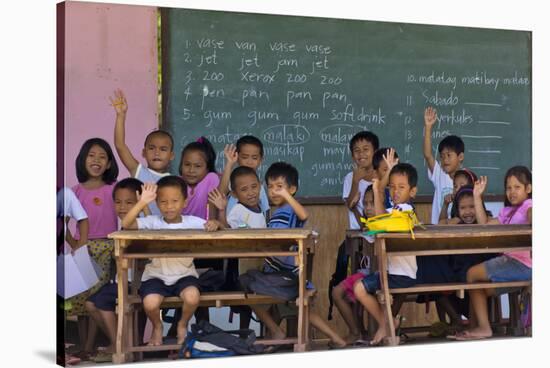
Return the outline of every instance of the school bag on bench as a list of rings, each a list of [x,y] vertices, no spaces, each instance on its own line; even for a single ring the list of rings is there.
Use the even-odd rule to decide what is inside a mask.
[[[298,276],[293,272],[286,270],[282,270],[268,273],[253,269],[252,269],[241,275],[239,279],[242,290],[246,293],[253,293],[271,296],[277,298],[288,301],[293,301],[299,296],[298,287]]]
[[[179,353],[179,358],[195,358],[218,357],[240,355],[248,355],[262,353],[265,347],[260,344],[253,344],[256,340],[255,331],[248,329],[225,331],[214,325],[202,319],[198,323],[191,325],[191,330],[186,337]]]

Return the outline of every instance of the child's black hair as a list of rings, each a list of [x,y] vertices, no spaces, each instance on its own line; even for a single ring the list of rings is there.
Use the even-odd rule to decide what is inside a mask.
[[[351,139],[349,143],[349,148],[352,153],[353,149],[356,143],[361,140],[364,140],[371,143],[373,147],[374,151],[376,151],[379,147],[379,140],[376,134],[373,133],[369,131],[361,131],[357,133],[351,138]]]
[[[172,153],[174,146],[174,141],[172,135],[168,132],[164,130],[159,129],[149,133],[146,137],[144,143],[144,147],[146,147],[148,140],[157,135],[159,136],[163,136],[169,138],[171,146],[170,145],[170,150]]]
[[[130,177],[128,177],[116,183],[115,187],[113,188],[112,195],[113,201],[115,198],[115,194],[118,190],[123,189],[127,189],[131,191],[133,193],[139,192],[141,195],[142,191],[142,188],[143,182],[138,179]]]
[[[255,170],[249,167],[245,166],[239,166],[232,171],[230,177],[230,184],[232,189],[234,190],[236,185],[236,180],[237,178],[242,176],[251,175],[255,177],[259,180],[259,179]]]
[[[459,218],[459,204],[462,198],[467,197],[473,197],[473,185],[465,185],[458,190],[454,197],[451,210],[451,218]],[[492,217],[492,213],[486,209],[484,201],[482,199],[482,204],[487,216]],[[477,219],[476,222],[477,224]]]
[[[413,188],[417,186],[418,176],[417,171],[414,166],[408,163],[399,163],[392,168],[390,172],[390,177],[395,174],[399,174],[407,176],[408,183],[411,188]]]
[[[282,177],[285,181],[289,187],[294,185],[298,190],[298,185],[299,175],[297,169],[292,165],[285,162],[274,162],[268,169],[265,174],[265,181],[267,184],[269,179],[273,180]]]
[[[507,181],[509,177],[514,176],[521,183],[526,186],[528,185],[532,185],[532,173],[527,167],[523,166],[515,166],[507,170],[504,179],[504,191],[506,194],[506,187]],[[512,206],[506,195],[504,205],[505,206]],[[528,198],[532,198],[532,189],[528,196]]]
[[[250,135],[246,135],[239,138],[236,143],[236,148],[237,152],[240,152],[242,146],[246,144],[253,145],[258,147],[260,151],[260,155],[263,159],[264,153],[264,151],[262,142],[257,137]]]
[[[376,150],[373,155],[372,161],[372,165],[374,170],[378,170],[379,167],[381,162],[383,161],[383,157],[387,152],[390,148],[391,147],[384,147]],[[395,157],[397,160],[398,156],[397,152],[395,152],[395,153]]]
[[[369,184],[365,190],[364,192],[363,199],[363,203],[364,203],[367,196],[367,193],[374,193],[373,187],[372,184]],[[366,207],[364,207],[363,210],[363,214],[365,218],[367,218],[366,211]]]
[[[184,198],[187,198],[187,185],[183,179],[181,177],[173,175],[167,175],[169,176],[165,176],[158,180],[157,185],[157,193],[161,188],[168,187],[175,187],[180,188],[182,194]]]
[[[466,168],[463,168],[456,171],[454,177],[455,178],[458,176],[462,176],[466,177],[468,181],[468,185],[469,185],[473,186],[474,184],[478,179],[476,174],[472,171]]]
[[[102,180],[107,184],[111,184],[116,181],[119,171],[117,163],[112,150],[108,142],[101,138],[95,137],[97,138],[90,138],[84,142],[75,161],[76,173],[79,184],[85,182],[89,179],[89,174],[86,169],[86,160],[89,152],[92,146],[96,145],[102,148],[106,152],[110,166],[102,175]]]
[[[455,135],[450,135],[445,137],[445,138],[441,140],[438,146],[438,152],[440,153],[446,148],[454,152],[458,155],[461,153],[464,153],[465,146],[463,140],[459,137]]]
[[[459,213],[458,211],[460,200],[464,197],[472,196],[473,198],[473,186],[469,185],[465,185],[458,190],[453,199],[453,201],[451,211],[451,218],[459,217]],[[483,206],[485,206],[483,200]]]
[[[179,173],[182,175],[182,169],[181,169],[185,153],[196,150],[202,153],[205,157],[206,164],[208,172],[216,172],[215,165],[216,157],[216,153],[212,145],[208,139],[201,135],[197,140],[186,145],[182,151],[180,161]]]

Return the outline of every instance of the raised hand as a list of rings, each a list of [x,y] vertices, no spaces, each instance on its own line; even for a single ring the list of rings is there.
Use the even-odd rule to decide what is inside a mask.
[[[206,231],[210,232],[218,230],[220,228],[220,224],[218,221],[214,220],[207,220],[209,221],[205,222],[204,227]]]
[[[367,177],[368,171],[366,168],[358,166],[358,165],[354,163],[353,175],[352,180],[358,182],[362,179]]]
[[[221,192],[217,189],[214,189],[208,193],[208,201],[213,205],[219,210],[225,210],[227,206],[227,197]]]
[[[142,191],[140,201],[145,203],[148,204],[152,202],[156,199],[157,185],[153,183],[146,183],[142,185]]]
[[[444,198],[444,202],[446,205],[450,205],[448,204],[452,203],[453,199],[453,195],[452,194],[448,194],[447,195],[446,194]]]
[[[437,119],[437,110],[431,107],[427,107],[424,112],[424,121],[425,127],[430,128],[434,125]]]
[[[117,114],[124,114],[127,112],[128,106],[124,95],[122,91],[123,90],[118,89],[114,91],[114,99],[110,96],[109,99]]]
[[[486,189],[487,183],[487,176],[480,176],[479,180],[478,180],[474,183],[474,187],[473,192],[474,196],[478,197],[482,196],[482,195]]]
[[[224,150],[224,154],[226,162],[226,165],[229,165],[233,166],[237,161],[238,159],[238,155],[235,144],[228,144],[230,145],[225,145]]]
[[[395,149],[393,148],[389,148],[383,156],[383,160],[387,163],[388,171],[391,171],[392,168],[399,163],[399,159],[395,157]]]
[[[287,190],[286,188],[282,187],[276,187],[273,189],[273,193],[278,196],[282,197],[287,200],[292,196]]]

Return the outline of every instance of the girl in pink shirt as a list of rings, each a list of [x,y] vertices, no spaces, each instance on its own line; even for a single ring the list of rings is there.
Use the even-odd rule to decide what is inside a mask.
[[[482,224],[532,224],[532,176],[530,170],[523,166],[515,166],[508,170],[504,179],[506,197],[505,206],[500,212],[497,218],[488,218],[483,207],[482,196],[487,184],[487,177],[482,177],[474,184],[474,199],[477,223]],[[531,280],[532,268],[531,254],[528,250],[520,252],[508,252],[470,268],[467,273],[467,282],[480,282],[487,281],[498,282]],[[499,294],[499,289],[470,290],[471,305],[477,324],[467,330],[456,334],[456,340],[469,340],[486,338],[493,336],[488,316],[487,301],[487,296]]]
[[[93,349],[97,325],[91,321],[87,327],[87,314],[84,303],[88,297],[96,292],[108,281],[113,248],[113,241],[106,238],[108,234],[117,230],[117,220],[112,197],[112,191],[118,175],[118,167],[111,148],[107,142],[100,138],[91,138],[84,143],[76,159],[76,171],[79,184],[75,185],[72,189],[87,213],[89,222],[88,247],[89,254],[101,268],[101,272],[98,276],[99,282],[90,289],[69,299],[71,307],[67,313],[78,316],[80,341],[84,346],[79,358],[86,360]],[[75,237],[80,237],[77,230]]]

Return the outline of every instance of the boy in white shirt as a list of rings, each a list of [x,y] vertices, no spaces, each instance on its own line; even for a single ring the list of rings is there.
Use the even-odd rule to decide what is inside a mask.
[[[412,198],[416,195],[417,175],[416,169],[411,165],[407,163],[401,163],[396,165],[391,169],[389,177],[390,194],[394,205],[392,208],[384,209],[384,187],[381,186],[378,179],[373,179],[373,187],[375,207],[375,213],[379,215],[396,209],[401,211],[410,210],[414,210],[410,202]],[[381,289],[379,272],[374,272],[355,282],[353,289],[354,294],[356,298],[375,319],[378,324],[378,329],[370,343],[372,345],[379,345],[389,333],[386,328],[383,310],[381,306],[378,302],[375,295],[376,291]],[[390,288],[412,287],[416,282],[416,277],[417,265],[415,256],[389,256],[387,268],[388,272],[388,283]]]
[[[423,150],[424,157],[428,166],[428,178],[434,185],[435,190],[432,203],[431,224],[439,224],[439,217],[444,201],[445,196],[453,193],[453,179],[456,172],[461,168],[464,157],[464,143],[461,138],[455,135],[450,135],[441,140],[438,146],[438,150],[441,164],[435,159],[432,153],[431,139],[432,129],[437,120],[437,112],[433,107],[427,107],[424,112],[424,124],[425,128]]]
[[[360,217],[363,213],[363,196],[366,189],[371,183],[372,179],[376,177],[376,172],[373,167],[372,162],[374,153],[379,147],[379,142],[378,138],[374,133],[367,131],[361,131],[353,136],[350,141],[349,146],[355,169],[344,177],[342,196],[348,209],[349,225],[349,229],[361,229],[360,223],[356,221],[356,216]]]
[[[209,193],[209,202],[213,204],[218,210],[218,220],[233,229],[246,228],[266,228],[266,219],[261,204],[261,190],[262,186],[255,169],[248,166],[239,166],[232,171],[229,178],[231,189],[231,196],[237,201],[229,208],[228,199],[224,194],[218,190],[214,190]],[[238,276],[249,269],[258,268],[264,260],[256,258],[252,259],[228,259],[227,272],[226,277],[229,281],[229,289],[238,288]],[[232,307],[232,311],[239,314],[240,329],[249,328],[252,310],[246,306],[239,306],[237,307]]]
[[[153,332],[148,345],[157,346],[162,344],[163,330],[160,314],[160,307],[164,298],[168,296],[178,296],[183,300],[182,315],[177,327],[177,344],[182,344],[186,336],[188,323],[198,306],[200,296],[197,271],[194,266],[192,258],[186,257],[184,258],[156,258],[146,265],[142,278],[142,282],[139,292],[142,299],[145,312],[153,325]],[[182,178],[175,176],[167,176],[160,179],[156,184],[148,183],[144,185],[141,197],[138,202],[127,214],[122,221],[123,229],[204,229],[208,231],[214,231],[224,226],[218,220],[206,220],[193,216],[185,216],[181,214],[187,203],[187,187]],[[139,213],[150,203],[155,199],[161,214],[138,218]]]

